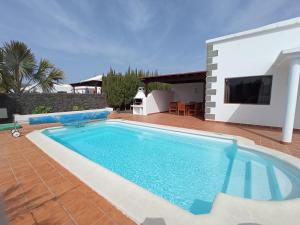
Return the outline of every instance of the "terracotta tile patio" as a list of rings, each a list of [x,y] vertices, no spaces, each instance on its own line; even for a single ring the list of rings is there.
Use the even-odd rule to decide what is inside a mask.
[[[5,204],[5,208],[10,224],[14,225],[18,224],[23,225],[50,225],[54,224],[67,225],[71,224],[80,225],[105,225],[117,224],[122,225],[135,224],[106,200],[93,191],[86,185],[49,157],[27,139],[24,135],[35,129],[40,129],[47,126],[25,126],[23,130],[23,136],[18,139],[13,139],[8,131],[4,131],[0,132],[0,191]],[[134,116],[130,114],[114,114],[109,117],[114,118],[120,118],[137,121],[176,126],[230,134],[243,136],[252,139],[258,144],[273,148],[300,158],[300,131],[295,131],[294,138],[292,145],[284,145],[280,143],[280,130],[272,128],[258,127],[243,125],[237,125],[203,121],[197,118],[191,117],[186,117],[162,113],[148,116]]]
[[[25,126],[23,130],[23,136],[16,139],[12,138],[8,130],[0,132],[0,196],[4,201],[4,207],[11,225],[111,225],[131,225],[135,224],[106,200],[93,191],[87,186],[49,157],[28,140],[24,135],[33,130],[43,128],[46,126]]]

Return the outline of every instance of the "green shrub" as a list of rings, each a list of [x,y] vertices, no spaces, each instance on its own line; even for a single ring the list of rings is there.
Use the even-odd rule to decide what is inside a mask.
[[[147,93],[149,93],[154,90],[169,90],[171,89],[171,85],[166,83],[154,82],[150,82],[147,86]]]
[[[82,106],[75,105],[72,107],[72,111],[79,111],[84,110],[84,107]]]
[[[132,103],[133,99],[137,92],[139,87],[144,86],[144,83],[140,79],[141,77],[145,77],[158,75],[158,72],[152,72],[140,70],[135,69],[135,70],[129,68],[125,73],[119,73],[112,69],[103,77],[103,84],[102,89],[106,96],[107,102],[110,107],[124,109],[129,108]],[[149,93],[153,90],[170,90],[170,85],[162,83],[155,82],[147,84],[147,93]]]
[[[32,113],[34,114],[38,114],[49,113],[51,112],[51,107],[43,106],[39,106],[35,107],[35,108]]]

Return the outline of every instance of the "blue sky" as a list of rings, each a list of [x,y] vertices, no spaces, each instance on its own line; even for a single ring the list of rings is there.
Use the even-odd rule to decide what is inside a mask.
[[[300,16],[300,5],[298,0],[211,0],[207,1],[197,0],[56,0],[0,0],[1,9],[0,30],[0,43],[14,39],[25,42],[31,48],[38,58],[42,57],[47,58],[53,63],[64,71],[66,75],[66,82],[77,81],[101,73],[105,73],[112,67],[121,72],[126,70],[129,66],[149,70],[157,70],[161,73],[170,73],[205,69],[205,40],[216,37],[253,28],[282,20]]]

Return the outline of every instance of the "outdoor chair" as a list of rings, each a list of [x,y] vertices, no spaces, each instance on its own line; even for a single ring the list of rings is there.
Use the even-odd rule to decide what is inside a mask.
[[[177,102],[170,102],[169,105],[169,113],[173,113],[176,114],[177,112]]]
[[[193,104],[189,104],[187,107],[187,115],[190,116],[196,116],[197,115],[196,104],[195,103]]]
[[[7,130],[11,130],[11,134],[12,136],[17,138],[18,137],[22,134],[21,133],[18,129],[23,127],[15,121],[14,123],[1,123],[0,124],[0,131]],[[7,108],[0,108],[0,122],[1,122],[1,119],[8,119],[8,117]]]
[[[177,112],[179,116],[181,113],[185,116],[186,114],[186,107],[185,103],[181,102],[178,102],[177,105],[178,110],[177,108],[178,111]]]

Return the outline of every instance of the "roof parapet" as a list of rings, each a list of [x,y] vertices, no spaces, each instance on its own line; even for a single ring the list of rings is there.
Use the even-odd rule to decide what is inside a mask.
[[[225,41],[235,39],[241,38],[247,36],[264,33],[271,32],[275,30],[284,29],[295,26],[300,26],[300,17],[296,17],[296,18],[291,19],[278,22],[263,26],[253,29],[248,30],[241,32],[231,34],[215,38],[207,40],[206,39],[206,44],[212,43]]]

